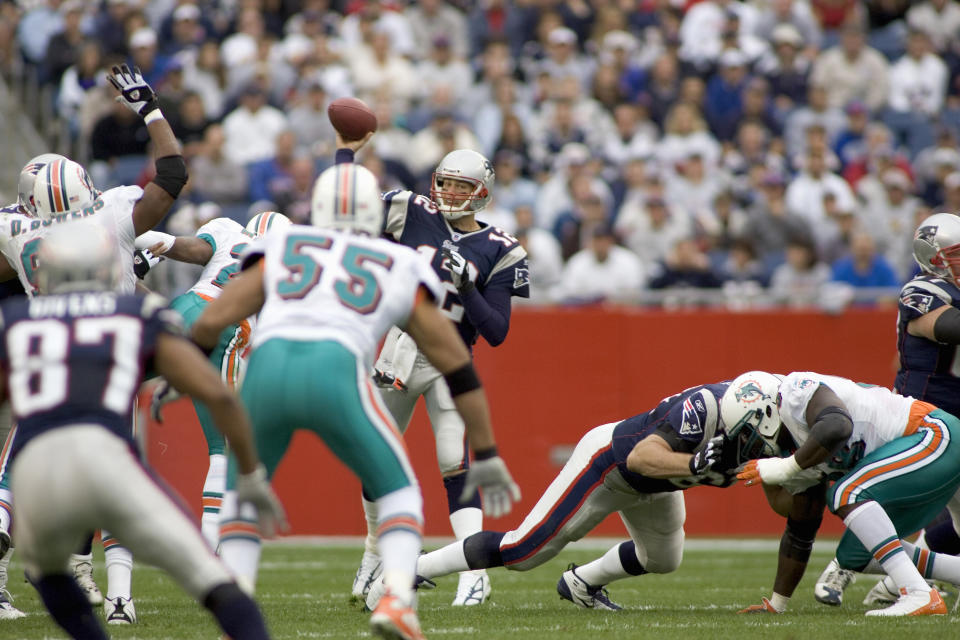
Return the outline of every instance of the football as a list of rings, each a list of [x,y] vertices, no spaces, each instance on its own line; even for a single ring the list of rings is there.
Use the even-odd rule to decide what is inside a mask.
[[[328,116],[331,123],[344,140],[350,141],[362,139],[367,133],[377,129],[377,119],[373,111],[362,101],[355,98],[346,97],[334,100],[328,107]]]

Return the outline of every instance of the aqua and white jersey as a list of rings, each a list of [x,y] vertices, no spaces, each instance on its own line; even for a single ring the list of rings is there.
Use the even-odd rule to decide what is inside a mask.
[[[88,208],[67,214],[57,215],[46,221],[18,213],[6,213],[0,216],[0,250],[15,270],[28,296],[33,296],[36,292],[37,253],[49,227],[82,219],[90,219],[105,225],[117,239],[121,265],[121,278],[118,293],[133,294],[136,290],[136,278],[133,268],[133,259],[135,234],[132,217],[133,207],[143,194],[143,190],[137,186],[121,186],[101,193],[100,197]]]
[[[850,469],[863,457],[895,439],[916,431],[921,418],[935,408],[908,396],[902,396],[884,387],[863,385],[844,378],[810,372],[795,372],[786,376],[780,386],[780,417],[799,448],[807,439],[811,428],[806,419],[806,409],[813,395],[821,385],[826,386],[842,400],[853,421],[853,431],[843,448],[829,460],[812,469],[805,469],[801,476],[784,485],[793,493],[815,484],[813,469],[830,476]]]
[[[352,350],[369,367],[379,342],[392,325],[405,326],[417,299],[417,290],[423,284],[436,300],[441,300],[443,290],[437,275],[415,250],[386,240],[307,226],[295,225],[269,233],[252,244],[242,258],[244,265],[263,255],[265,300],[253,338],[253,349],[273,338],[304,341],[335,340]]]
[[[231,278],[239,272],[239,259],[241,254],[255,238],[240,224],[229,218],[216,218],[208,222],[197,230],[196,236],[211,245],[214,254],[204,267],[200,277],[190,291],[210,298],[217,298]]]

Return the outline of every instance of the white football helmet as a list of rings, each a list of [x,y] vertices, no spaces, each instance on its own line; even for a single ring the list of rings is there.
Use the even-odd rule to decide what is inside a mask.
[[[38,171],[33,189],[33,199],[37,216],[46,220],[56,215],[80,210],[92,205],[99,195],[83,166],[69,159],[54,159]]]
[[[53,226],[45,237],[38,252],[37,283],[40,294],[52,294],[79,291],[112,291],[118,289],[122,272],[117,240],[106,227],[88,220],[81,220]]]
[[[739,376],[732,381],[720,401],[720,412],[727,438],[738,443],[738,462],[742,463],[755,458],[779,455],[780,449],[776,444],[781,425],[778,401],[782,376],[761,371],[750,371]]]
[[[923,220],[915,231],[913,243],[913,251],[914,259],[923,271],[946,279],[960,285],[960,216],[950,213],[937,213]]]
[[[248,221],[245,227],[246,231],[257,237],[264,235],[272,229],[279,229],[293,224],[288,217],[281,213],[273,211],[267,211],[255,215]]]
[[[383,227],[383,207],[378,182],[374,174],[363,166],[350,163],[339,163],[325,170],[318,178],[314,186],[312,197],[312,224],[317,227],[364,233],[375,237],[381,234]]]
[[[21,208],[32,216],[36,216],[36,208],[33,202],[33,188],[38,172],[49,163],[55,160],[67,160],[68,158],[59,154],[53,153],[43,153],[29,160],[27,164],[21,170],[18,183],[18,202]]]
[[[459,149],[449,153],[441,160],[432,176],[431,198],[438,206],[442,214],[449,220],[455,220],[465,215],[483,210],[491,201],[495,175],[492,164],[480,153],[467,149]],[[445,190],[445,183],[447,178],[467,182],[474,186],[473,191],[467,195]]]

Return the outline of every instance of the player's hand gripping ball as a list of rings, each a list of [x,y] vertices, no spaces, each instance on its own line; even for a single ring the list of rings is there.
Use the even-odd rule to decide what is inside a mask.
[[[378,124],[376,116],[372,110],[362,101],[355,98],[346,97],[337,99],[330,103],[327,110],[330,121],[333,126],[345,141],[355,141],[364,138],[368,133],[376,131]]]

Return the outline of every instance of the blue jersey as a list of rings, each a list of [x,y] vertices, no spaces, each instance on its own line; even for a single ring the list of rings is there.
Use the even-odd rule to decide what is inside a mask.
[[[902,287],[898,304],[897,343],[899,359],[899,368],[895,382],[895,391],[931,403],[954,415],[960,415],[960,355],[956,345],[944,344],[923,337],[910,335],[907,331],[907,324],[912,320],[946,305],[960,308],[960,289],[952,282],[933,275],[923,274],[914,278]]]
[[[470,347],[476,342],[479,333],[464,307],[464,302],[453,283],[449,266],[442,253],[443,247],[459,252],[468,263],[470,277],[479,293],[489,302],[504,298],[508,303],[511,296],[529,297],[529,269],[525,250],[520,245],[517,239],[497,228],[478,221],[482,229],[463,234],[453,228],[439,211],[435,203],[425,196],[397,190],[384,194],[386,223],[385,232],[402,244],[415,249],[428,259],[444,285],[444,299],[439,302],[443,312],[454,321],[463,340]]]
[[[692,387],[661,401],[654,410],[626,419],[615,426],[612,439],[613,451],[620,472],[625,480],[640,493],[653,493],[680,490],[693,486],[702,485],[725,487],[736,482],[736,472],[721,473],[713,470],[703,475],[683,478],[651,478],[627,470],[627,457],[638,442],[653,434],[661,436],[675,452],[692,453],[703,443],[714,437],[720,430],[719,401],[728,387],[728,382]],[[731,469],[736,467],[736,447],[728,446],[723,449],[723,457],[718,468]]]
[[[7,374],[7,390],[17,424],[17,432],[11,456],[15,456],[33,437],[59,427],[78,424],[99,424],[132,444],[131,430],[133,405],[146,365],[153,355],[159,335],[164,332],[180,334],[180,316],[168,308],[160,296],[137,297],[106,292],[92,292],[45,296],[5,302],[0,309],[0,362]]]

